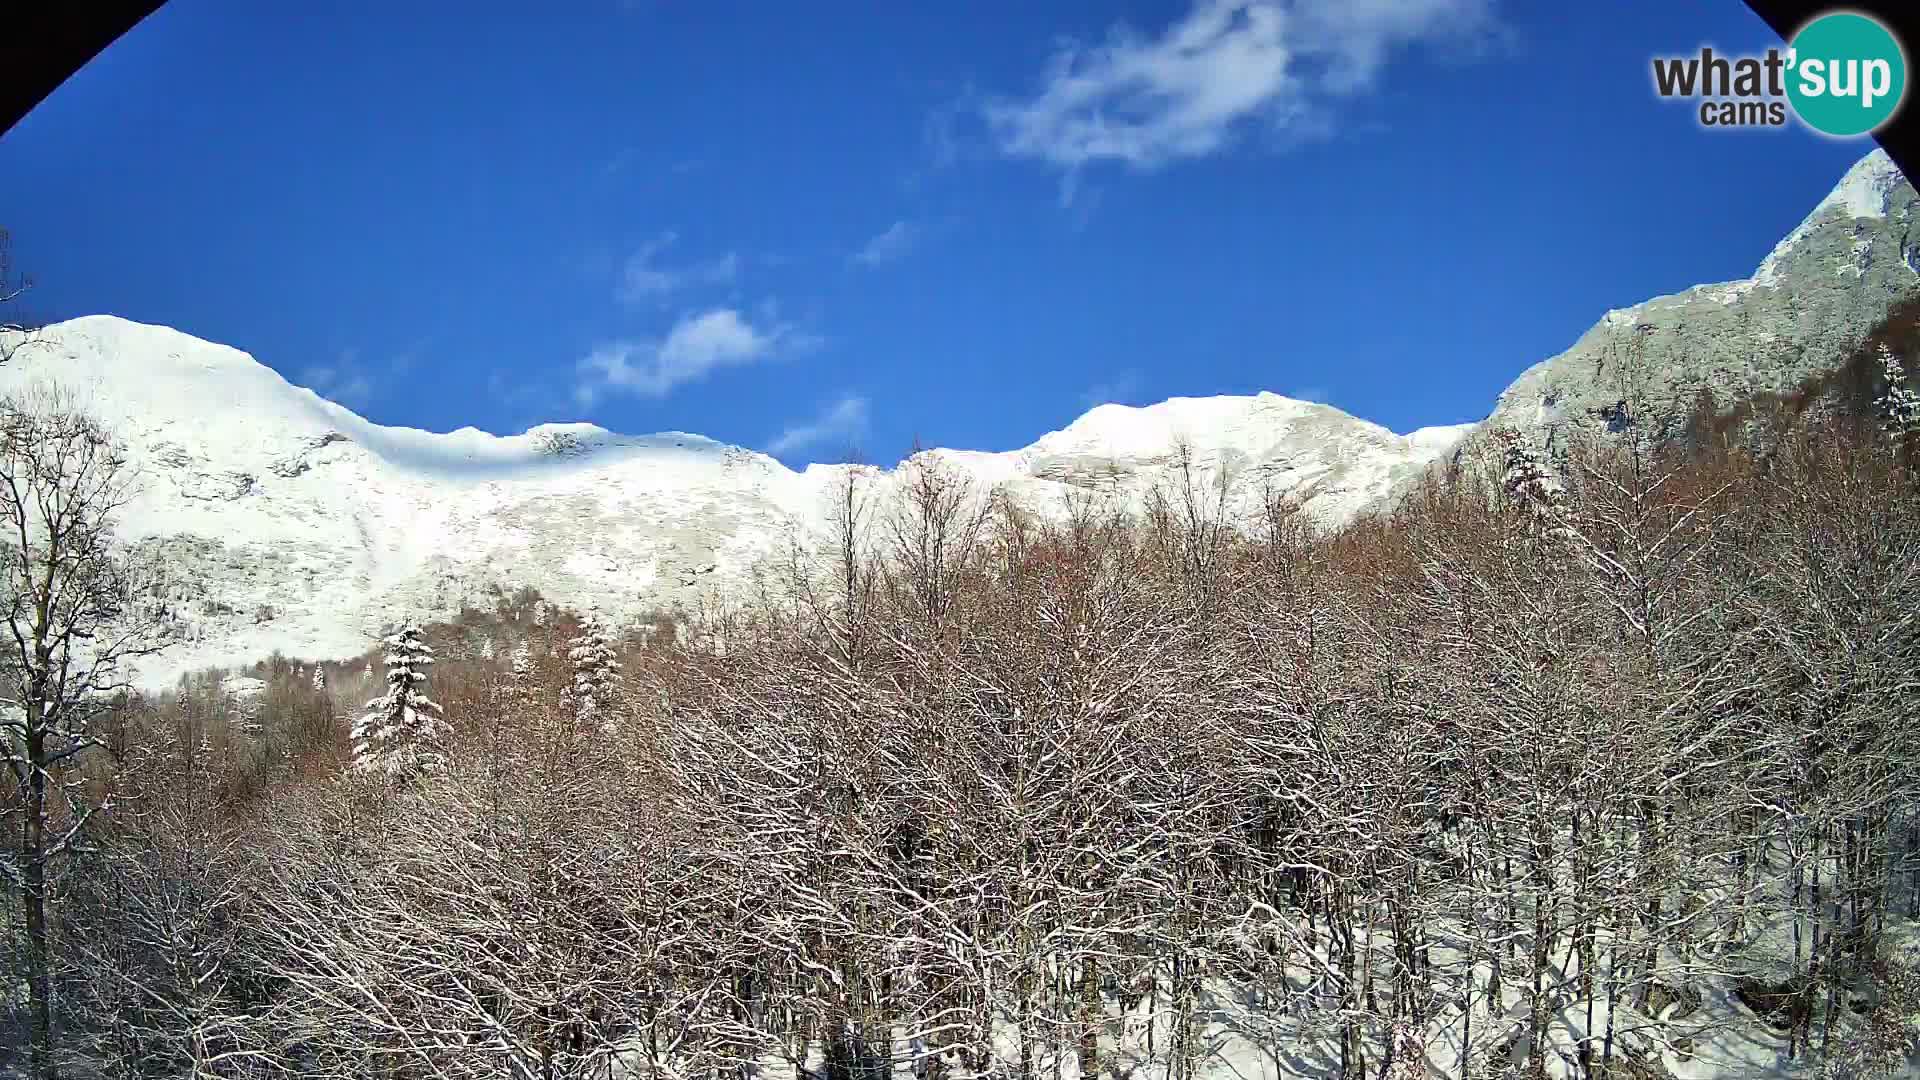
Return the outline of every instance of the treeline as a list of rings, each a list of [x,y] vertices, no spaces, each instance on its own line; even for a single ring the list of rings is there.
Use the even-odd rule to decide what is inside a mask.
[[[1177,465],[1144,510],[1091,492],[1055,517],[1032,516],[922,456],[887,493],[857,473],[837,495],[836,536],[769,579],[758,604],[615,640],[525,594],[404,645],[394,667],[272,663],[244,701],[210,679],[163,699],[125,698],[106,718],[113,753],[59,779],[109,810],[53,875],[53,997],[63,1066],[110,1076],[565,1077],[1041,1077],[1242,1075],[1651,1078],[1739,1065],[1893,1076],[1913,1067],[1920,990],[1900,948],[1920,911],[1920,815],[1916,815],[1920,505],[1909,447],[1875,427],[1834,421],[1797,426],[1765,454],[1663,452],[1628,434],[1548,465],[1514,441],[1380,520],[1322,537],[1283,496],[1267,494],[1249,527],[1227,511],[1260,482]],[[401,685],[439,706],[410,712]]]

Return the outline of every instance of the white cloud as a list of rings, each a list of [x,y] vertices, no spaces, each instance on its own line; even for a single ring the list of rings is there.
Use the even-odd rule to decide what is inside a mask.
[[[900,219],[868,241],[861,250],[852,256],[854,262],[871,267],[898,260],[908,254],[920,238],[921,231],[917,226]]]
[[[721,308],[682,318],[662,340],[614,340],[598,345],[576,366],[582,377],[575,394],[582,404],[592,404],[604,390],[620,390],[658,399],[677,386],[704,378],[715,369],[747,365],[771,358],[781,351],[799,351],[815,342],[784,323],[758,328],[734,309]]]
[[[1132,404],[1141,387],[1141,380],[1138,372],[1130,370],[1118,372],[1112,379],[1091,386],[1081,394],[1080,403],[1083,409],[1091,409],[1104,404]]]
[[[662,299],[679,290],[705,285],[723,285],[735,280],[739,274],[740,258],[731,252],[713,259],[677,266],[662,265],[658,260],[661,253],[678,241],[677,233],[669,231],[645,245],[626,260],[617,292],[624,303],[636,304],[652,299]]]
[[[868,401],[864,397],[849,395],[839,399],[810,420],[790,425],[768,445],[767,452],[778,457],[806,447],[821,445],[831,440],[854,441],[866,433],[869,419]]]
[[[1246,129],[1264,123],[1271,131],[1310,134],[1324,125],[1327,104],[1372,89],[1393,50],[1421,41],[1480,42],[1492,25],[1492,0],[1198,0],[1189,13],[1154,40],[1120,26],[1102,46],[1066,45],[1052,56],[1041,91],[1029,100],[988,104],[984,114],[1001,154],[1036,159],[1070,172],[1095,161],[1115,161],[1143,169],[1223,151]]]
[[[374,386],[372,378],[360,362],[358,349],[347,348],[340,351],[335,363],[311,366],[302,371],[301,380],[312,390],[326,399],[351,407],[363,406],[372,399]]]
[[[923,144],[934,167],[944,167],[954,164],[960,156],[961,145],[956,129],[961,107],[938,108],[928,116],[923,126],[922,137]]]

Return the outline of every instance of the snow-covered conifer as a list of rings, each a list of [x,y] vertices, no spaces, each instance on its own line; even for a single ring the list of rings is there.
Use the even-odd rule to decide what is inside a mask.
[[[572,678],[567,695],[569,708],[581,732],[601,731],[610,727],[620,691],[620,667],[610,638],[599,618],[590,616],[583,621],[580,631],[569,645],[568,658],[572,668]]]
[[[494,685],[493,699],[503,715],[525,709],[534,700],[533,683],[533,670],[530,646],[524,642],[512,649],[508,675]]]
[[[1536,507],[1558,503],[1560,496],[1560,486],[1534,451],[1523,442],[1516,432],[1506,431],[1501,437],[1506,446],[1503,455],[1503,489],[1524,505]]]
[[[388,692],[369,702],[364,713],[354,725],[352,742],[355,768],[360,771],[410,775],[438,766],[443,717],[441,706],[426,695],[426,668],[433,663],[433,654],[417,626],[410,626],[385,639]]]
[[[238,716],[237,727],[250,738],[258,738],[264,729],[261,719],[261,703],[258,697],[250,696],[236,701]]]
[[[1882,430],[1895,437],[1920,433],[1920,393],[1909,387],[1903,363],[1883,341],[1879,347],[1879,362],[1886,389],[1876,403]]]
[[[1546,535],[1565,539],[1572,532],[1565,521],[1566,493],[1562,483],[1515,431],[1509,429],[1499,433],[1498,437],[1504,444],[1503,458],[1502,489],[1542,526]]]
[[[327,690],[323,666],[316,664],[313,669],[311,684],[315,692],[324,694]]]

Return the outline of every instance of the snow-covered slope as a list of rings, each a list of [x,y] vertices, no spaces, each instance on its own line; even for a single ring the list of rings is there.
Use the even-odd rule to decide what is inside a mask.
[[[489,589],[531,586],[557,601],[621,619],[749,593],[756,570],[775,568],[793,547],[824,536],[847,465],[792,471],[765,455],[684,433],[623,437],[589,424],[543,425],[520,435],[497,436],[469,428],[443,434],[379,426],[286,380],[247,354],[171,330],[99,315],[57,325],[0,371],[0,392],[48,377],[73,387],[125,440],[145,486],[121,524],[128,539],[163,546],[182,571],[180,605],[195,638],[142,674],[150,685],[197,666],[251,662],[275,650],[311,658],[355,655],[398,619],[449,616],[465,603],[487,606]],[[1496,427],[1511,427],[1544,444],[1570,428],[1603,429],[1617,421],[1625,341],[1644,345],[1650,425],[1676,430],[1702,389],[1727,403],[1759,390],[1783,390],[1839,359],[1900,298],[1920,287],[1919,197],[1882,151],[1862,159],[1745,280],[1695,288],[1608,313],[1569,350],[1527,370],[1501,396],[1489,421],[1396,434],[1333,408],[1265,393],[1250,397],[1178,398],[1140,409],[1105,404],[1023,449],[999,453],[936,449],[927,455],[1039,512],[1063,512],[1077,493],[1102,493],[1134,505],[1185,456],[1206,489],[1231,476],[1230,514],[1244,512],[1269,488],[1295,497],[1323,527],[1390,505],[1436,462],[1457,458]],[[899,470],[874,477],[882,515],[901,480]]]
[[[283,378],[245,353],[169,329],[98,315],[56,325],[0,371],[0,392],[49,378],[70,388],[126,442],[142,492],[123,514],[120,533],[131,542],[162,545],[181,573],[177,606],[192,638],[141,673],[149,686],[203,665],[248,663],[274,651],[321,659],[357,654],[396,619],[447,617],[467,603],[488,606],[488,589],[532,586],[557,602],[600,611],[616,620],[746,592],[756,569],[777,565],[795,541],[824,535],[833,491],[848,467],[819,465],[797,473],[764,455],[685,433],[624,437],[587,424],[546,425],[504,438],[469,428],[443,434],[380,426]],[[1336,525],[1377,500],[1393,483],[1440,455],[1465,429],[1436,427],[1402,437],[1326,406],[1265,395],[1175,400],[1144,408],[1104,405],[1024,449],[1006,453],[929,451],[986,490],[998,486],[1041,513],[1064,508],[1069,490],[1100,490],[1138,501],[1185,443],[1208,485],[1227,470],[1248,498],[1266,481],[1299,496],[1318,521]],[[876,476],[881,507],[898,472]]]

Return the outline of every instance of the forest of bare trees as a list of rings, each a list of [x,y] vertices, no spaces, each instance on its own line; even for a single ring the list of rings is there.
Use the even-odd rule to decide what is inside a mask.
[[[1919,717],[1920,489],[1904,439],[1838,422],[1794,427],[1765,452],[1660,452],[1631,438],[1573,449],[1551,468],[1516,443],[1380,520],[1322,537],[1278,494],[1250,528],[1228,527],[1226,493],[1180,466],[1140,514],[1091,491],[1058,517],[1035,517],[920,456],[887,500],[858,472],[836,496],[835,536],[765,582],[761,602],[613,635],[524,593],[406,639],[402,678],[379,662],[263,665],[264,691],[242,699],[208,675],[161,699],[123,692],[89,724],[98,755],[36,765],[51,784],[113,810],[44,865],[50,945],[10,920],[5,945],[23,973],[40,947],[58,1041],[40,1076],[829,1078],[1592,1077],[1911,1074],[1920,988],[1912,951],[1920,908]],[[379,739],[402,738],[405,701],[369,709],[383,684],[430,694],[433,745],[407,769],[354,769],[354,718],[382,716]]]

